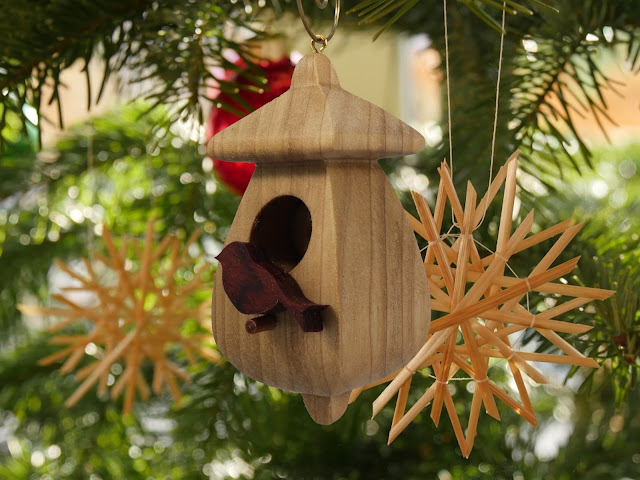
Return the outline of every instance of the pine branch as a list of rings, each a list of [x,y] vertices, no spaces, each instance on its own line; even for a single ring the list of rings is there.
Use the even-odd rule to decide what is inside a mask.
[[[393,15],[375,35],[374,39],[378,38],[383,32],[393,25],[418,4],[418,0],[364,0],[349,10],[346,14],[355,13],[359,16],[358,25],[370,25],[392,14]],[[521,13],[532,16],[535,12],[522,3],[511,0],[506,0],[506,6],[503,7],[503,2],[498,0],[458,0],[480,19],[498,32],[502,31],[500,23],[488,13],[486,9],[503,9],[511,15]],[[539,0],[526,0],[535,8],[557,13],[557,9]]]
[[[226,49],[236,51],[249,67],[255,63],[246,46],[230,38],[232,32],[242,27],[251,32],[250,21],[260,9],[256,1],[255,6],[210,0],[196,2],[137,0],[124,2],[75,0],[46,1],[26,0],[22,2],[6,2],[0,22],[0,32],[5,40],[0,47],[0,152],[8,139],[5,129],[8,121],[19,122],[25,136],[29,123],[39,125],[40,119],[31,122],[25,111],[31,104],[39,115],[42,102],[58,104],[58,122],[62,128],[62,108],[60,104],[61,74],[77,61],[82,62],[89,89],[88,106],[100,99],[108,80],[113,72],[129,71],[129,83],[143,83],[157,105],[168,103],[174,107],[171,120],[201,117],[201,100],[210,98],[212,85],[219,83],[224,88],[234,91],[236,84],[213,74],[215,66],[238,71],[239,67],[224,58],[222,52]],[[91,98],[91,81],[88,65],[95,57],[103,66],[101,86],[96,99]],[[258,89],[263,86],[260,72],[250,68],[246,74]],[[46,86],[52,91],[48,98],[43,98]],[[261,33],[252,29],[258,39]]]
[[[616,93],[619,85],[602,66],[609,56],[627,53],[629,67],[638,69],[640,64],[640,4],[630,5],[622,0],[612,0],[604,3],[573,0],[559,0],[553,4],[560,9],[560,14],[517,15],[507,18],[507,22],[500,94],[495,167],[516,148],[522,149],[523,169],[553,189],[555,184],[551,180],[570,170],[582,171],[591,166],[589,143],[577,131],[576,119],[584,116],[595,119],[606,133],[615,120],[607,117],[606,105],[607,93]],[[454,161],[457,166],[455,179],[461,187],[467,179],[484,177],[490,156],[491,131],[496,89],[496,76],[500,38],[467,9],[449,2],[449,54],[451,70],[451,97]],[[421,2],[415,8],[415,16],[407,16],[399,26],[412,30],[424,21],[437,50],[444,56],[444,44],[442,26],[442,4],[427,14],[421,10],[427,2]],[[440,128],[444,135],[442,142],[422,153],[420,168],[427,176],[449,154],[446,111]]]
[[[596,286],[600,288],[611,288],[617,291],[616,295],[605,301],[595,303],[588,319],[595,327],[581,342],[601,364],[607,368],[615,393],[616,405],[620,406],[637,386],[640,378],[640,299],[637,294],[640,289],[637,268],[628,262],[621,264],[616,252],[612,252],[608,255],[584,256],[579,272],[580,279],[591,283],[597,278]],[[595,373],[590,372],[589,381]]]
[[[513,59],[513,70],[514,78],[511,89],[513,139],[529,162],[524,167],[540,178],[555,170],[553,174],[562,176],[564,167],[568,165],[580,173],[582,167],[574,158],[581,157],[588,167],[592,167],[590,150],[585,140],[575,126],[576,117],[589,117],[597,122],[605,136],[609,127],[616,123],[606,112],[605,90],[617,93],[618,83],[603,72],[600,67],[602,52],[606,50],[614,51],[621,46],[631,49],[640,35],[640,25],[637,21],[631,22],[633,34],[626,33],[630,27],[629,19],[620,12],[626,8],[618,2],[578,2],[566,1],[563,6],[562,15],[549,17],[547,21],[523,40],[518,56]]]
[[[95,35],[108,25],[113,23],[115,18],[130,19],[139,15],[148,2],[145,0],[139,0],[123,3],[119,3],[117,7],[108,14],[104,12],[100,15],[92,22],[88,24],[81,30],[50,45],[46,46],[38,57],[21,65],[17,70],[10,71],[0,83],[0,90],[11,87],[17,83],[25,81],[44,59],[60,57],[68,49],[79,45],[83,45],[87,38]]]

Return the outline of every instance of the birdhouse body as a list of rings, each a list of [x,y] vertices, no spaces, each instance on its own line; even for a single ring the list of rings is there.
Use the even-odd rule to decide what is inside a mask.
[[[377,107],[341,89],[334,71],[326,56],[315,54],[303,58],[295,71],[290,91],[214,137],[208,153],[223,160],[255,161],[258,165],[241,203],[225,244],[245,241],[260,248],[270,260],[295,280],[306,298],[327,308],[321,311],[322,331],[304,331],[286,308],[270,312],[276,319],[274,328],[254,335],[248,334],[244,323],[255,316],[241,313],[225,291],[237,272],[222,262],[216,274],[212,309],[213,333],[220,351],[240,370],[256,380],[283,389],[302,393],[311,416],[320,423],[330,423],[343,415],[351,390],[382,378],[402,368],[422,346],[429,330],[430,314],[426,276],[414,235],[395,192],[376,160],[383,156],[418,151],[424,142],[417,132]]]

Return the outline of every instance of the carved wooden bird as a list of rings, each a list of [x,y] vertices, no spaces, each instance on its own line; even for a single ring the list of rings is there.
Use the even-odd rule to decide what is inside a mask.
[[[275,328],[275,315],[269,315],[285,309],[291,313],[305,332],[322,332],[323,326],[321,312],[329,305],[319,305],[307,299],[293,277],[269,259],[261,248],[251,243],[236,241],[226,246],[217,257],[223,267],[222,280],[224,289],[228,297],[238,311],[244,314],[260,314],[264,316],[247,321],[246,326],[248,333],[255,333]]]

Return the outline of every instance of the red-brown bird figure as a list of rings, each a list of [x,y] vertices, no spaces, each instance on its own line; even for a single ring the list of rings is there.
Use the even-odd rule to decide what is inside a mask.
[[[287,309],[305,332],[320,332],[323,328],[321,312],[329,305],[319,305],[307,299],[293,277],[277,265],[270,261],[264,251],[259,247],[251,243],[235,241],[226,246],[217,257],[223,268],[222,276],[223,286],[228,297],[239,312],[246,314],[260,314],[264,317],[248,321],[246,326],[249,333],[275,328],[275,316],[269,315]],[[263,328],[257,330],[254,322],[262,322]]]

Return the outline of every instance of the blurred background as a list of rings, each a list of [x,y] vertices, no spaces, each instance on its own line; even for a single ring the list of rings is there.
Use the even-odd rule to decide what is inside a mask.
[[[311,49],[293,0],[91,1],[71,0],[41,2],[0,0],[0,117],[0,479],[184,479],[189,478],[466,479],[640,479],[640,394],[636,388],[640,369],[640,175],[640,3],[624,1],[507,1],[494,173],[516,148],[521,150],[516,221],[535,207],[535,232],[570,217],[586,224],[561,259],[582,255],[578,269],[566,282],[617,290],[615,297],[566,314],[563,319],[594,326],[590,332],[570,339],[577,349],[599,360],[598,371],[537,364],[555,383],[551,387],[528,383],[539,423],[536,429],[504,407],[501,422],[482,416],[472,456],[464,460],[448,420],[436,428],[425,412],[389,447],[386,438],[394,411],[389,407],[371,421],[371,403],[383,387],[365,391],[334,426],[318,426],[308,417],[300,396],[256,383],[227,363],[199,359],[191,364],[184,351],[169,343],[164,354],[190,374],[178,404],[168,390],[135,402],[132,414],[122,414],[123,401],[93,387],[73,408],[63,404],[79,385],[75,372],[59,373],[65,358],[41,366],[39,360],[60,350],[48,328],[61,320],[32,308],[61,306],[51,295],[63,293],[87,308],[100,303],[98,297],[65,290],[78,284],[54,262],[56,258],[83,272],[82,259],[104,251],[103,224],[117,237],[142,237],[148,220],[155,217],[155,235],[175,234],[183,243],[198,228],[203,234],[187,251],[194,264],[178,271],[179,281],[188,281],[198,270],[207,272],[208,287],[195,295],[205,320],[215,262],[252,170],[205,157],[205,142],[214,133],[288,89],[293,65]],[[387,110],[422,132],[428,144],[421,154],[380,161],[407,210],[416,214],[408,192],[415,189],[433,204],[438,184],[437,168],[448,155],[452,140],[454,181],[460,195],[469,179],[480,193],[488,186],[501,36],[502,2],[471,0],[447,2],[452,137],[448,134],[443,3],[438,0],[345,0],[338,30],[326,49],[344,88]],[[316,32],[327,33],[333,16],[333,0],[324,11],[308,0],[302,2]],[[499,215],[498,198],[478,232],[478,241],[494,246]],[[517,273],[527,273],[549,248],[544,243],[510,262]],[[468,415],[471,393],[463,382],[456,383],[456,410]],[[531,349],[553,353],[553,345],[532,334],[518,339]],[[80,318],[61,332],[78,336],[93,329],[90,319]],[[78,367],[102,357],[101,347],[91,344]],[[554,299],[532,294],[531,309],[543,310]],[[515,391],[503,364],[494,366],[494,375]],[[110,386],[124,373],[121,360],[110,366]],[[131,255],[129,269],[139,266],[140,256]],[[143,373],[150,383],[154,373],[149,366]],[[422,379],[426,388],[432,383],[427,370]]]

